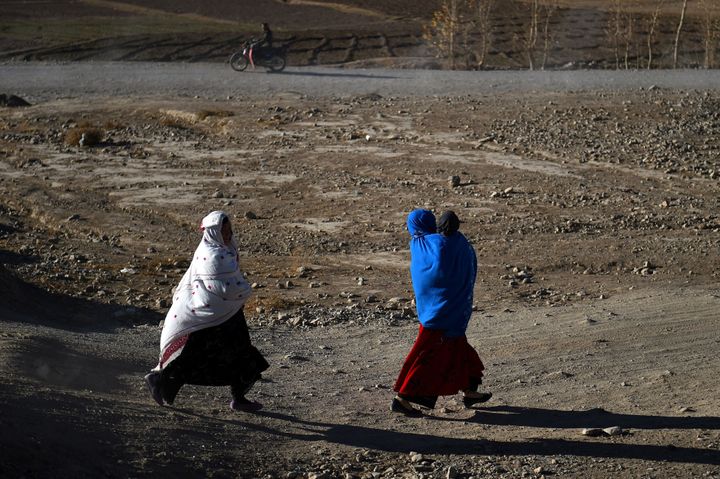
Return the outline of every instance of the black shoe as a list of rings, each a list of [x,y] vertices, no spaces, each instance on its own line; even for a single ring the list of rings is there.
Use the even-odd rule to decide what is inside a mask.
[[[250,412],[256,412],[262,409],[263,405],[258,402],[248,400],[243,397],[238,398],[240,399],[233,399],[230,404],[230,409],[235,411]]]
[[[473,405],[486,402],[492,397],[492,393],[483,393],[478,397],[471,397],[463,396],[463,403],[466,408],[471,408]]]
[[[398,399],[399,398],[394,398],[391,405],[391,411],[394,412],[403,414],[408,417],[421,417],[422,413],[420,410],[410,407],[409,408],[403,405]]]
[[[153,371],[145,376],[144,378],[150,392],[153,398],[157,403],[158,405],[163,406],[164,404],[162,396],[159,387],[160,375],[157,371]]]

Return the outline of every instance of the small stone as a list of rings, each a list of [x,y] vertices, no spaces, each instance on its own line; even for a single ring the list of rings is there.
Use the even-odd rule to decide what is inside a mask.
[[[69,222],[72,221],[76,221],[80,219],[82,217],[78,214],[74,214],[70,216],[65,220]]]
[[[450,187],[455,188],[459,186],[460,186],[460,177],[456,175],[455,175],[448,177],[448,182],[450,186]]]
[[[598,428],[583,428],[581,432],[582,436],[594,437],[598,437],[604,435],[604,433],[602,429]]]
[[[445,475],[446,479],[456,479],[458,476],[458,469],[451,465],[448,468]]]
[[[256,214],[252,211],[246,211],[244,214],[244,218],[246,219],[253,220],[258,218]]]
[[[540,466],[533,469],[534,474],[539,475],[543,474],[545,472],[543,467],[541,466]]]
[[[681,407],[679,410],[680,413],[692,413],[697,411],[694,408],[690,407]]]
[[[423,461],[424,460],[424,456],[421,454],[414,452],[410,452],[410,461],[413,463],[419,463]]]

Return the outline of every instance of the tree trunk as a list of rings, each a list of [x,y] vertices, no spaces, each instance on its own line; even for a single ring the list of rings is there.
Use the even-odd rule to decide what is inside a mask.
[[[673,68],[677,68],[678,58],[678,52],[679,42],[681,31],[683,27],[688,0],[683,0],[682,10],[678,26],[676,33],[674,45],[673,62]]]

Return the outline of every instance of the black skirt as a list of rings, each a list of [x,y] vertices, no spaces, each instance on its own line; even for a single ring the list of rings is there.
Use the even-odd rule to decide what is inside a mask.
[[[162,369],[159,385],[162,396],[165,402],[172,404],[181,387],[185,384],[216,386],[231,386],[232,397],[238,399],[243,397],[269,366],[262,354],[252,345],[245,318],[242,309],[232,317],[220,325],[191,333],[179,357]]]

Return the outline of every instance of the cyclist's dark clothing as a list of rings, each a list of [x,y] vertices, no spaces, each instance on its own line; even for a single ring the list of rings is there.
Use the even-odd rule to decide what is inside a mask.
[[[273,34],[271,30],[267,29],[264,33],[264,35],[262,39],[260,39],[259,44],[258,46],[272,48],[273,38]]]
[[[254,49],[255,55],[259,58],[267,58],[271,56],[272,50],[273,36],[272,32],[269,28],[264,30],[264,34],[262,38],[257,41],[254,45]]]

